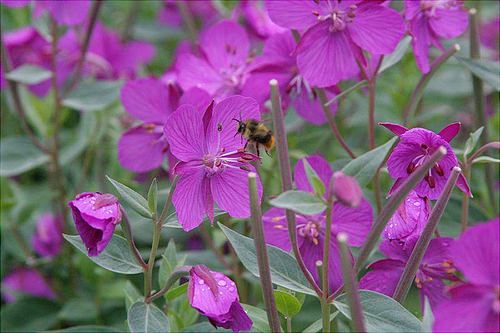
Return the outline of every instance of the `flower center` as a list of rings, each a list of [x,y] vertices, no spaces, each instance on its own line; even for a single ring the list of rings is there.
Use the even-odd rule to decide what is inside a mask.
[[[316,11],[312,11],[313,15],[317,16],[318,21],[323,21],[331,19],[331,24],[329,28],[329,32],[337,32],[342,31],[346,28],[347,24],[352,22],[355,16],[355,12],[357,8],[357,5],[352,5],[346,10],[342,10],[338,8],[332,9],[329,14],[324,15],[320,15],[320,13]]]
[[[407,173],[410,174],[414,172],[418,167],[425,163],[426,160],[432,155],[433,151],[427,144],[423,143],[420,146],[421,150],[421,154],[417,156],[408,164],[407,169]],[[435,175],[439,176],[443,176],[445,175],[443,170],[439,163],[435,163],[435,164],[428,172],[424,179],[428,184],[430,188],[435,188],[436,184],[436,180]],[[434,176],[432,173],[433,169],[436,172]]]
[[[314,245],[318,245],[319,243],[319,225],[317,221],[312,221],[310,220],[306,222],[308,223],[302,225],[298,227],[298,234],[302,237],[306,238],[314,243]]]
[[[310,100],[312,100],[316,99],[316,94],[308,82],[302,75],[298,74],[293,77],[293,78],[289,83],[286,88],[286,92],[292,96],[292,97],[296,97],[302,94],[303,89],[305,90]]]

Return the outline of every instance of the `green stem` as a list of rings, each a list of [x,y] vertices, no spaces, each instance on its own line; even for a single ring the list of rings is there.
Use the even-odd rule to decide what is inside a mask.
[[[262,222],[262,216],[260,200],[258,195],[256,181],[257,174],[251,171],[248,175],[248,183],[250,196],[251,220],[256,251],[259,274],[268,321],[272,332],[281,332],[280,319],[277,311],[271,279],[269,262],[266,243],[264,237]]]
[[[342,269],[344,282],[344,286],[349,305],[353,327],[355,332],[366,332],[366,327],[365,329],[363,312],[358,291],[357,282],[355,278],[355,274],[352,269],[349,251],[347,244],[348,236],[344,233],[339,233],[337,237],[339,245],[341,257]]]
[[[281,105],[281,100],[277,80],[273,79],[269,82],[270,85],[273,122],[275,134],[279,168],[281,177],[283,191],[287,191],[292,189],[292,183],[291,168],[289,159],[287,139],[284,122],[284,118]],[[305,265],[298,246],[296,231],[296,221],[294,212],[286,209],[287,226],[292,249],[295,257],[302,272],[319,297],[322,297],[322,291]]]
[[[294,332],[292,330],[292,318],[288,317],[286,317],[287,332],[290,333]]]
[[[158,291],[152,295],[149,296],[146,300],[147,304],[161,297],[174,285],[176,281],[185,276],[189,276],[190,267],[184,266],[186,267],[180,267],[175,270],[169,278],[163,287]]]
[[[122,230],[129,244],[131,250],[138,264],[141,265],[144,271],[148,269],[148,266],[144,261],[134,241],[132,231],[128,217],[125,210],[121,208],[122,218]]]
[[[430,215],[429,220],[426,225],[414,248],[405,268],[396,288],[393,298],[398,302],[403,303],[414,280],[419,267],[439,222],[449,201],[453,189],[455,185],[461,170],[459,167],[454,167],[450,176]]]
[[[322,332],[330,332],[330,305],[324,297],[321,297],[320,300],[321,309],[322,313],[322,322],[323,328]]]
[[[334,187],[334,177],[331,177],[328,187],[327,198],[327,208],[326,212],[325,233],[324,245],[323,254],[323,263],[321,273],[321,279],[323,294],[322,300],[323,332],[330,332],[330,304],[328,303],[329,287],[329,271],[330,267],[329,264],[330,246],[331,236],[332,218],[334,206],[333,185]]]

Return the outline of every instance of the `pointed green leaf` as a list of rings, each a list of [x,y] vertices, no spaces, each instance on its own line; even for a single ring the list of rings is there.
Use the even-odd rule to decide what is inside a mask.
[[[325,190],[325,185],[317,173],[311,166],[305,157],[303,160],[304,167],[308,181],[317,196],[321,198],[324,194],[326,189]]]
[[[500,159],[495,158],[488,156],[481,156],[474,159],[473,164],[480,163],[500,163]]]
[[[299,313],[301,308],[301,304],[299,300],[292,294],[282,290],[274,290],[275,301],[277,310],[284,316],[287,318],[292,318],[298,313]]]
[[[182,227],[179,223],[178,220],[177,215],[175,212],[169,215],[168,215],[162,227],[167,228],[182,229]],[[226,212],[219,209],[214,209],[214,219],[224,214],[226,214]],[[209,219],[204,219],[207,220]]]
[[[300,191],[293,191],[286,191],[270,201],[270,205],[280,208],[288,209],[300,214],[308,215],[312,215],[322,213],[326,208],[325,203],[319,198],[312,194],[308,192]]]
[[[14,69],[5,75],[7,79],[18,82],[23,84],[32,85],[40,83],[52,77],[52,72],[46,69],[30,64],[26,64],[18,67]]]
[[[359,295],[365,319],[365,325],[367,332],[423,332],[422,322],[419,320],[399,303],[393,299],[380,293],[364,290],[360,290]],[[334,302],[334,306],[345,316],[351,320],[351,314],[346,295],[342,293]]]
[[[170,332],[170,327],[168,317],[152,303],[148,304],[140,301],[133,304],[128,311],[127,320],[129,328],[132,333],[147,333]]]
[[[314,322],[309,326],[302,331],[302,333],[313,333],[320,332],[322,328],[322,317]],[[335,312],[330,314],[330,322],[335,319],[335,318],[339,313],[339,311],[335,311]]]
[[[475,131],[476,132],[471,133],[465,144],[463,155],[465,158],[473,151],[476,146],[479,139],[484,129],[484,127],[480,127],[480,128]]]
[[[187,293],[188,283],[184,283],[181,285],[176,287],[169,290],[165,295],[168,301],[172,301],[177,298]]]
[[[495,89],[496,91],[500,91],[500,62],[496,61],[492,61],[483,59],[473,59],[457,56],[454,57],[475,75]]]
[[[143,271],[141,266],[137,264],[126,239],[115,234],[110,241],[104,251],[97,256],[89,257],[93,262],[106,269],[117,273],[126,274],[137,274]],[[87,251],[79,235],[71,235],[63,234],[63,237],[75,247],[83,253],[87,255]]]
[[[243,307],[253,322],[252,331],[253,332],[262,332],[264,333],[271,332],[271,330],[269,326],[268,321],[267,315],[265,311],[257,307],[252,306],[247,304],[242,304]]]
[[[384,144],[358,157],[347,164],[342,170],[346,175],[354,176],[357,180],[361,187],[362,187],[368,184],[384,161],[389,153],[397,138],[395,137],[390,140]]]
[[[157,207],[158,187],[156,178],[154,178],[150,186],[148,193],[148,205],[149,209],[152,214],[156,214],[157,208]]]
[[[403,57],[406,52],[410,46],[411,38],[410,36],[405,36],[400,42],[392,53],[384,57],[384,58],[380,67],[379,72],[380,73],[393,66],[399,62]]]
[[[134,285],[129,281],[127,281],[124,288],[125,299],[126,309],[128,310],[131,306],[142,298],[145,297],[140,294],[140,293]]]
[[[118,100],[120,89],[123,83],[122,81],[95,81],[89,80],[81,83],[65,98],[63,99],[62,104],[67,107],[82,111],[88,111],[86,112],[103,110],[114,102]]]
[[[174,239],[171,239],[168,244],[168,245],[163,254],[160,265],[158,276],[158,282],[161,287],[165,285],[168,279],[178,264],[177,261],[176,247],[175,244]]]
[[[108,176],[106,176],[109,182],[114,186],[117,191],[120,198],[125,202],[130,205],[132,209],[142,216],[147,218],[151,218],[152,216],[148,206],[148,203],[144,197],[130,188],[123,184],[115,180]]]
[[[278,248],[273,246],[268,245],[267,248],[269,260],[271,276],[273,283],[288,289],[299,292],[311,295],[316,295],[314,291],[310,289],[307,281],[299,267],[294,257]],[[249,272],[259,278],[256,252],[253,240],[232,230],[220,223],[217,223],[226,236],[235,250],[238,257]]]
[[[49,157],[32,144],[30,140],[26,137],[9,137],[0,139],[0,177],[9,177],[18,175],[31,170],[44,164],[49,161]]]

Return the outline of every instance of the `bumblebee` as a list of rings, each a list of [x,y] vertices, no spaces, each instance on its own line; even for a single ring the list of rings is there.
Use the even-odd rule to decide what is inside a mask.
[[[254,119],[240,120],[234,118],[232,119],[238,123],[237,132],[235,135],[239,134],[247,140],[247,141],[244,147],[245,150],[249,143],[254,143],[257,151],[257,155],[260,156],[259,146],[263,145],[266,152],[270,157],[269,151],[274,147],[275,141],[274,137],[271,130],[266,127],[263,123],[259,121]]]

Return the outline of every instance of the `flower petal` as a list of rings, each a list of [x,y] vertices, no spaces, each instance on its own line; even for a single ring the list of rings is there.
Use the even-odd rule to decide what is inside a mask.
[[[313,26],[304,34],[297,48],[297,64],[300,72],[312,86],[325,87],[333,85],[342,80],[350,78],[358,73],[358,69],[350,43],[346,37],[345,32],[329,32],[330,22],[324,21]]]
[[[210,179],[210,184],[211,192],[216,203],[221,210],[228,212],[229,215],[236,218],[246,218],[250,216],[250,203],[248,185],[248,171],[246,171],[236,167],[226,167],[224,171],[214,174]],[[259,178],[257,178],[257,189],[260,203],[262,196],[262,186]],[[253,172],[253,167],[249,165],[248,166]]]
[[[291,249],[291,243],[290,243],[285,210],[280,208],[272,207],[265,213],[262,219],[263,221],[263,226],[266,243],[280,248],[288,253]]]
[[[304,166],[304,159],[306,159],[309,164],[323,182],[326,189],[333,174],[333,170],[329,164],[322,156],[318,155],[311,155],[313,156],[306,157],[299,160],[295,166],[294,175],[294,179],[297,189],[302,191],[313,192],[313,188],[309,183],[306,172]]]
[[[409,130],[405,127],[401,125],[395,123],[383,122],[379,122],[378,124],[385,127],[386,128],[395,134],[399,136],[405,133],[405,132]]]
[[[348,234],[348,242],[350,246],[361,246],[364,242],[371,228],[373,220],[373,211],[371,205],[366,199],[363,198],[359,206],[355,208],[348,207],[339,203],[334,204],[332,220],[332,233],[337,234],[340,232],[344,232]]]
[[[203,113],[198,110],[192,105],[183,105],[176,110],[167,120],[164,129],[164,133],[170,145],[171,152],[179,159],[186,162],[192,160],[200,160],[204,154],[205,143],[203,123],[202,121]]]
[[[405,26],[403,20],[398,12],[390,8],[374,4],[366,3],[359,6],[355,13],[355,17],[352,23],[346,26],[352,39],[358,46],[374,54],[387,54],[393,51],[403,36],[405,31]]]
[[[308,93],[306,89],[301,89],[300,93],[298,93],[291,103],[294,107],[296,112],[305,120],[315,125],[321,125],[326,124],[327,120],[320,102],[318,98],[315,95]],[[330,106],[330,110],[333,115],[335,115],[337,108],[337,103]],[[332,93],[327,93],[327,97],[329,100],[336,95]]]
[[[176,67],[178,74],[178,83],[185,91],[195,87],[202,89],[209,93],[210,95],[214,95],[223,85],[223,79],[206,60],[197,57],[191,54],[186,54],[177,59]]]
[[[420,13],[410,22],[409,26],[410,32],[412,36],[412,45],[415,56],[416,62],[418,67],[423,73],[427,73],[430,69],[429,58],[429,47],[431,43],[431,38],[427,18],[426,16]]]
[[[63,25],[75,25],[84,23],[87,17],[91,2],[88,0],[73,0],[73,1],[66,3],[63,7],[59,1],[35,1],[35,13],[40,14],[41,10],[43,9],[49,12],[56,22]]]
[[[167,142],[161,139],[163,135],[163,126],[159,126],[152,124],[144,124],[130,129],[123,133],[118,142],[118,159],[122,167],[134,172],[143,173],[158,168],[161,164],[165,156],[165,153],[168,148]]]
[[[448,125],[444,128],[438,133],[442,138],[448,142],[452,142],[451,141],[459,132],[461,127],[461,123],[460,122],[456,122]]]
[[[158,80],[154,79],[137,79],[139,80],[128,81],[121,90],[121,101],[126,111],[133,116],[145,122],[163,123],[176,106],[169,105],[169,92],[166,86]]]
[[[393,296],[396,287],[403,272],[405,266],[404,263],[398,260],[388,259],[384,259],[375,262],[369,266],[370,271],[362,277],[359,283],[359,288],[362,289],[375,291],[391,297]]]
[[[440,37],[448,39],[457,37],[464,33],[467,28],[468,24],[468,14],[466,10],[460,7],[453,7],[451,8],[436,8],[435,13],[429,20],[429,24],[434,33]]]
[[[460,173],[456,183],[456,185],[462,192],[466,194],[470,197],[472,197],[472,193],[469,185],[467,180],[463,174],[464,173]]]
[[[272,21],[278,25],[286,28],[295,29],[305,29],[318,22],[317,16],[313,15],[313,12],[319,12],[320,7],[312,1],[296,0],[281,1],[267,0],[265,4]]]

